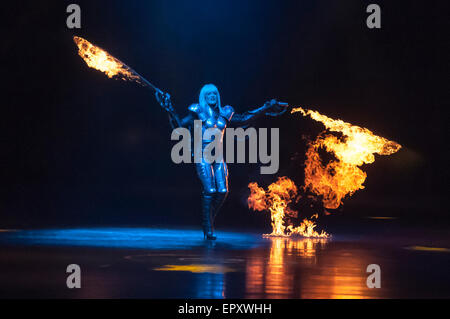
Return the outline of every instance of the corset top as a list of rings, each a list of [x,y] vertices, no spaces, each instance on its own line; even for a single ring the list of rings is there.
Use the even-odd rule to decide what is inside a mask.
[[[231,106],[227,106],[223,108],[221,108],[220,112],[217,112],[212,109],[213,108],[207,107],[202,108],[199,104],[194,104],[189,107],[189,110],[197,114],[198,119],[202,121],[203,130],[210,128],[217,128],[222,131],[226,128],[228,122],[231,118],[234,112]]]

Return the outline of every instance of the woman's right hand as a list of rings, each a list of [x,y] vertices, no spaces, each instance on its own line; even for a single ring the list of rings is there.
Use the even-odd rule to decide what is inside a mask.
[[[168,112],[173,111],[173,108],[170,97],[170,94],[159,91],[156,91],[155,94],[156,99],[161,106]]]

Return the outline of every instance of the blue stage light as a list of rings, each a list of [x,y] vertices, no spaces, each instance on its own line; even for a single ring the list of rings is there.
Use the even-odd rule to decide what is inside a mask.
[[[220,247],[231,249],[243,249],[255,247],[264,243],[260,235],[247,233],[229,232],[218,232],[218,238],[216,242],[211,243],[203,239],[203,235],[200,230],[186,229],[139,228],[77,228],[75,229],[52,229],[30,230],[20,230],[12,232],[6,232],[0,233],[0,243],[4,243],[16,245],[34,245],[57,246],[90,247],[126,248],[147,249],[189,249],[197,247],[211,246]]]

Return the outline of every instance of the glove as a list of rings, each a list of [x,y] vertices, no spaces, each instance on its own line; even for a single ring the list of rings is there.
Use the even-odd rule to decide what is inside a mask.
[[[284,102],[280,102],[275,99],[273,99],[265,103],[265,105],[268,110],[271,110],[271,112],[267,112],[266,115],[271,116],[278,116],[284,114],[287,110],[289,106],[289,104]]]
[[[162,91],[156,91],[155,94],[156,99],[159,104],[167,111],[169,112],[173,111],[173,108],[170,97],[170,94],[161,92]]]

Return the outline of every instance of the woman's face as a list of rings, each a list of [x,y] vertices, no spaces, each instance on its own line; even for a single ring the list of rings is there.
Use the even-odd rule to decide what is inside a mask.
[[[206,101],[209,106],[216,106],[218,98],[217,93],[218,92],[212,91],[208,92],[207,92],[205,96]]]

